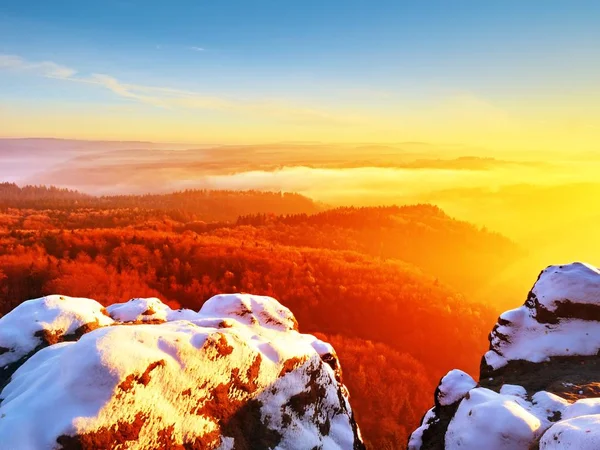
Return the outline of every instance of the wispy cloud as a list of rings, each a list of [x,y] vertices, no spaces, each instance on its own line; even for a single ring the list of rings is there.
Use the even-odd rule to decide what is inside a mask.
[[[68,79],[74,76],[77,72],[71,68],[49,61],[35,62],[31,62],[15,55],[10,55],[0,54],[0,69],[31,71],[35,72],[43,76],[53,78]]]
[[[202,52],[206,51],[206,49],[202,47],[196,46],[191,46],[187,49],[198,52]]]
[[[49,61],[35,62],[29,61],[19,56],[0,54],[0,70],[11,70],[31,73],[40,76],[93,85],[106,89],[119,97],[160,108],[198,110],[227,111],[237,113],[270,116],[281,120],[335,124],[348,124],[357,122],[357,118],[342,114],[334,114],[317,109],[295,105],[291,105],[286,102],[270,100],[259,102],[252,102],[218,96],[213,96],[194,91],[132,83],[125,83],[108,74],[96,73],[85,75],[72,68]]]

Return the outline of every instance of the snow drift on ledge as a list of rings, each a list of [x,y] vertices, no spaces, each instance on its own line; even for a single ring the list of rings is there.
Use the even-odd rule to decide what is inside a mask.
[[[209,299],[198,313],[190,310],[172,310],[156,298],[138,299],[104,308],[94,300],[54,295],[25,302],[0,319],[0,447],[5,450],[70,449],[283,449],[364,449],[341,378],[341,369],[332,346],[310,335],[300,334],[293,314],[272,298],[247,295],[221,295]]]
[[[542,271],[523,306],[502,314],[490,335],[490,349],[482,359],[479,384],[467,374],[458,370],[450,371],[440,382],[435,394],[435,406],[424,416],[421,426],[410,435],[409,450],[439,450],[443,449],[478,450],[521,450],[546,449],[599,450],[600,443],[600,271],[591,266],[580,262],[567,265],[551,266]]]

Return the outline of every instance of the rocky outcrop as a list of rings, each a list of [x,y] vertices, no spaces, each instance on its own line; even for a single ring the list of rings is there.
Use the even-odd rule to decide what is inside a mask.
[[[310,335],[300,334],[294,315],[272,298],[247,295],[221,295],[208,300],[199,313],[189,310],[172,310],[157,299],[138,299],[104,308],[94,300],[52,296],[25,302],[0,320],[0,441],[5,449],[236,449],[365,449],[353,415],[335,351],[330,345]]]
[[[442,379],[435,395],[435,406],[424,416],[421,426],[411,434],[408,446],[410,450],[462,449],[510,450],[553,449],[599,449],[600,443],[600,271],[586,264],[576,263],[562,266],[551,266],[542,271],[523,306],[501,314],[490,335],[490,348],[482,358],[479,383],[463,372],[451,371]]]

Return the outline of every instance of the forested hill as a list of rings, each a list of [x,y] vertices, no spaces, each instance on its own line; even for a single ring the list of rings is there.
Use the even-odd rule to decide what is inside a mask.
[[[260,213],[285,214],[314,213],[321,210],[312,200],[300,194],[251,190],[246,191],[224,190],[188,190],[165,194],[98,196],[87,195],[73,190],[42,186],[30,186],[20,187],[12,183],[0,183],[0,207],[10,207],[38,209],[67,209],[72,210],[84,208],[109,209],[140,208],[177,214],[183,220],[224,221],[234,221],[241,215]]]
[[[290,199],[316,209],[305,197],[263,193],[192,191],[163,196],[89,197],[70,191],[28,187],[17,191],[26,198],[18,200],[14,186],[3,185],[4,207],[0,207],[0,314],[5,314],[26,299],[58,292],[77,297],[92,297],[107,305],[137,297],[159,297],[175,308],[182,306],[198,310],[207,299],[218,293],[246,292],[276,297],[296,315],[304,332],[321,333],[334,344],[345,371],[344,377],[352,395],[352,403],[370,449],[397,449],[397,442],[404,442],[430,404],[429,395],[442,375],[456,365],[474,374],[478,370],[481,352],[485,351],[487,333],[499,313],[491,298],[479,303],[470,292],[488,283],[498,270],[519,256],[518,248],[505,238],[454,219],[432,205],[376,208],[345,208],[309,214],[305,211],[280,213],[262,199],[275,198],[283,205]],[[187,203],[175,201],[190,195],[203,215],[187,211]],[[370,390],[373,385],[387,386],[385,390]],[[173,209],[157,207],[161,202],[172,205]],[[34,199],[37,188],[42,199]],[[234,220],[217,220],[226,215]],[[465,290],[455,288],[463,283]]]
[[[333,209],[311,215],[303,214],[276,217],[258,214],[240,217],[236,225],[249,225],[252,229],[238,228],[238,233],[254,233],[254,237],[290,245],[334,249],[350,249],[376,257],[382,260],[399,259],[415,265],[471,297],[487,289],[489,277],[500,273],[525,255],[520,247],[504,236],[450,217],[439,208],[428,204],[417,205],[359,208],[352,207]]]
[[[75,202],[82,200],[93,200],[91,196],[81,193],[77,191],[53,186],[35,186],[29,185],[21,187],[14,183],[4,182],[0,184],[0,204],[5,207],[7,206],[22,207],[26,205],[30,207],[42,207],[42,205],[49,205],[64,206],[68,204],[76,204]]]
[[[40,186],[28,186],[21,188],[14,184],[0,184],[0,208],[20,208],[22,213],[15,214],[23,220],[19,224],[20,229],[57,229],[133,227],[141,229],[204,233],[215,233],[221,236],[234,236],[244,242],[262,241],[286,245],[336,250],[349,250],[365,254],[381,260],[396,259],[411,263],[472,298],[484,298],[493,287],[488,281],[491,275],[500,274],[523,256],[524,252],[506,237],[449,216],[436,206],[428,204],[375,207],[346,207],[319,211],[320,207],[310,199],[299,194],[261,191],[190,190],[166,194],[109,196],[96,197],[70,190]],[[23,209],[33,210],[24,214]]]

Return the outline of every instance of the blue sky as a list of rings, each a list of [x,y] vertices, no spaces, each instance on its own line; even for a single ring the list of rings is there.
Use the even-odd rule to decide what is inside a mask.
[[[522,120],[542,109],[553,118],[561,108],[595,110],[590,98],[596,96],[599,71],[600,3],[591,1],[336,1],[151,1],[27,1],[0,0],[0,53],[5,59],[0,65],[0,115],[10,110],[24,121],[31,115],[31,128],[0,129],[0,135],[38,134],[49,130],[38,126],[41,112],[51,108],[64,116],[55,134],[64,134],[69,116],[87,111],[91,118],[105,109],[130,107],[137,117],[151,117],[152,128],[165,117],[165,138],[176,137],[173,125],[177,118],[171,107],[181,110],[181,122],[214,125],[215,130],[238,129],[243,137],[249,123],[265,131],[248,139],[270,139],[267,127],[281,127],[297,137],[339,136],[342,132],[326,132],[309,115],[332,122],[348,120],[352,138],[359,138],[357,117],[368,117],[371,124],[364,126],[364,140],[372,139],[379,133],[394,139],[422,137],[424,125],[408,125],[393,135],[392,125],[414,112],[419,115],[457,97],[468,98],[469,107],[486,105]],[[139,94],[150,86],[193,93],[195,106],[149,96]],[[136,96],[124,95],[114,83],[107,88],[106,78],[89,80],[96,73],[136,89]],[[74,75],[49,76],[47,62],[71,70]],[[280,117],[286,109],[300,112],[285,119]],[[197,101],[199,97],[212,99],[211,107]],[[386,123],[379,131],[372,127],[375,122]],[[209,140],[219,139],[216,131]],[[199,132],[197,139],[209,138]],[[184,134],[192,139],[190,128]],[[272,109],[265,113],[264,103]]]

